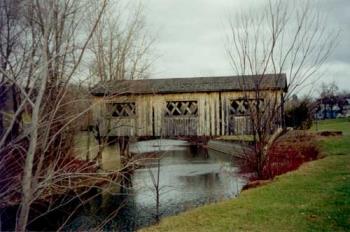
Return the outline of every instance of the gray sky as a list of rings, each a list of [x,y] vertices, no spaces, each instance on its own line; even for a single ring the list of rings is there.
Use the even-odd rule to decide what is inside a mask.
[[[233,73],[226,56],[224,46],[227,29],[227,16],[248,8],[252,6],[258,7],[264,4],[265,0],[143,0],[146,9],[145,13],[151,33],[155,33],[157,40],[155,45],[157,58],[153,66],[152,73],[152,78],[182,77],[197,76],[222,75],[230,75]],[[326,73],[324,74],[323,81],[335,81],[341,89],[345,89],[350,90],[350,0],[321,0],[316,2],[323,12],[328,14],[330,27],[337,27],[341,28],[342,32],[338,47],[325,65]]]

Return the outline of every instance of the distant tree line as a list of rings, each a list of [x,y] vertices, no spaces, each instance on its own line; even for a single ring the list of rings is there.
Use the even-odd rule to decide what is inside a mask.
[[[297,129],[309,129],[312,125],[313,120],[330,119],[340,117],[350,117],[350,92],[344,91],[340,92],[338,86],[333,82],[329,83],[321,83],[321,87],[318,96],[313,98],[309,97],[304,97],[300,99],[294,94],[290,100],[286,102],[286,109],[285,118],[287,127],[291,127]]]

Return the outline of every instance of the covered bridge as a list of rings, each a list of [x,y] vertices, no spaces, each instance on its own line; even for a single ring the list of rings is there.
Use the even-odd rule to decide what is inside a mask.
[[[98,126],[102,136],[172,137],[181,136],[208,136],[212,137],[228,135],[242,135],[251,133],[251,120],[249,114],[249,108],[251,104],[265,104],[272,101],[280,105],[282,97],[288,88],[285,74],[271,75],[204,77],[160,79],[129,80],[100,82],[90,91],[94,97],[93,110],[94,125]],[[281,115],[275,123],[276,128],[281,125]],[[256,91],[259,91],[259,99],[256,98]]]

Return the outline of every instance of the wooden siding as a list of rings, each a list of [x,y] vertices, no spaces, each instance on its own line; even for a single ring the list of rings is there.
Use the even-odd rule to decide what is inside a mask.
[[[94,121],[100,125],[101,131],[103,136],[154,136],[158,137],[162,136],[166,137],[179,136],[218,136],[235,134],[239,135],[248,134],[251,128],[249,117],[243,116],[233,117],[230,113],[229,108],[231,100],[242,98],[247,96],[246,92],[212,92],[208,93],[190,93],[168,94],[153,94],[108,97],[110,98],[94,97],[93,114]],[[198,112],[196,116],[191,116],[171,117],[165,116],[166,101],[198,101]],[[121,103],[123,102],[135,102],[136,106],[136,115],[131,117],[112,117],[108,109],[108,104],[115,103]],[[280,101],[280,97],[281,91],[266,91],[261,94],[265,101]],[[247,95],[253,97],[254,91]]]
[[[165,117],[163,123],[161,135],[166,137],[181,136],[188,136],[195,135],[197,134],[198,122],[199,122],[198,118],[194,117]]]
[[[221,95],[221,111],[222,115],[221,119],[223,122],[221,126],[222,131],[221,135],[245,135],[251,133],[251,129],[250,116],[234,116],[230,115],[230,102],[233,100],[243,98],[248,98],[255,99],[255,92],[222,92]],[[265,102],[270,104],[276,106],[280,105],[281,95],[281,91],[261,91],[259,98],[264,99]],[[277,114],[280,114],[279,110]]]

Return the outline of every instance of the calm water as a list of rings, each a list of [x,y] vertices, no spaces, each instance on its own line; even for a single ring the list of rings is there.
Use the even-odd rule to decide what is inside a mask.
[[[122,195],[117,189],[114,196],[110,195],[106,195],[101,199],[96,200],[88,209],[83,211],[72,223],[73,227],[88,228],[97,224],[108,216],[113,216],[112,212],[122,201],[126,204],[111,221],[104,226],[104,229],[109,230],[133,231],[138,228],[147,226],[155,222],[156,208],[156,193],[153,179],[157,180],[159,174],[160,197],[159,201],[160,205],[159,210],[161,217],[172,215],[202,205],[237,196],[245,183],[245,179],[238,175],[238,168],[231,164],[231,156],[210,150],[208,151],[189,146],[186,142],[169,140],[158,140],[134,144],[129,148],[133,152],[138,152],[137,156],[142,160],[143,168],[137,169],[134,173],[131,179],[132,185],[129,189],[124,190]],[[149,159],[144,159],[143,152],[150,152],[153,151],[158,151],[159,167],[157,158]]]

